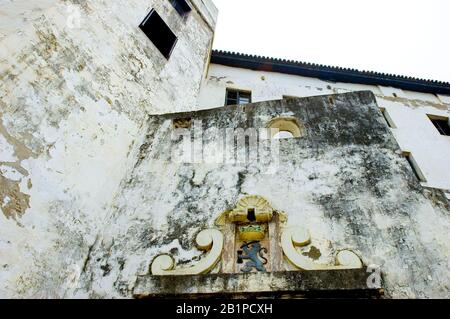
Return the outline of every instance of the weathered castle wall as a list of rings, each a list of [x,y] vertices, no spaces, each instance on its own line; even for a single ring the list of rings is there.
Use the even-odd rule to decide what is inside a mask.
[[[94,246],[77,292],[79,296],[103,297],[108,296],[131,297],[137,275],[148,274],[150,263],[157,254],[169,253],[175,256],[179,267],[196,261],[202,256],[193,246],[195,235],[202,229],[214,226],[214,221],[222,212],[233,208],[239,198],[248,194],[264,196],[276,210],[284,211],[288,217],[288,225],[301,225],[309,229],[313,237],[314,252],[306,253],[321,263],[329,262],[336,251],[345,248],[353,249],[362,259],[365,265],[380,264],[387,297],[449,297],[449,204],[442,192],[430,192],[423,189],[403,156],[376,103],[375,96],[368,91],[344,94],[264,102],[186,113],[151,116],[147,123],[147,133],[134,168],[123,183],[123,188],[115,203],[116,209],[104,231]],[[269,157],[244,163],[205,162],[181,163],[178,156],[183,148],[183,138],[173,136],[173,119],[201,120],[203,129],[232,129],[265,128],[269,121],[279,116],[295,118],[306,127],[306,137],[280,140],[279,162]],[[203,135],[203,155],[208,158],[223,158],[214,138],[219,134]],[[250,146],[248,153],[257,154],[258,150]],[[268,164],[275,164],[276,170],[272,170]],[[200,155],[201,151],[194,149],[194,154]]]
[[[389,297],[449,297],[448,203],[442,193],[421,188],[393,139],[392,132],[403,150],[433,154],[432,158],[417,156],[431,187],[448,189],[447,141],[437,135],[430,124],[420,124],[412,139],[405,138],[427,114],[448,115],[449,97],[424,95],[387,88],[370,88],[377,96],[379,106],[386,108],[398,127],[397,131],[387,129],[372,95],[364,93],[271,102],[185,114],[156,116],[163,113],[189,111],[223,104],[226,86],[254,90],[255,101],[280,98],[284,95],[314,95],[368,88],[364,86],[310,82],[269,73],[230,76],[212,66],[206,89],[199,99],[200,85],[205,76],[217,12],[210,1],[194,0],[192,13],[181,18],[168,1],[86,1],[53,0],[35,1],[2,1],[0,8],[0,297],[131,297],[137,274],[147,274],[149,262],[159,253],[172,252],[181,264],[195,262],[201,255],[192,245],[197,231],[213,224],[215,218],[247,193],[265,196],[275,207],[288,213],[289,223],[306,225],[314,235],[317,262],[328,262],[338,248],[353,248],[367,264],[381,264]],[[245,165],[175,163],[171,157],[180,144],[170,142],[173,118],[188,116],[204,120],[205,128],[264,127],[269,120],[278,115],[295,116],[307,126],[307,137],[281,141],[280,169],[275,173],[257,161]],[[154,7],[179,38],[170,60],[164,58],[137,26]],[[207,139],[206,146],[214,151],[217,145]]]
[[[208,79],[204,83],[199,102],[200,106],[207,108],[224,105],[226,88],[231,88],[252,91],[252,102],[280,99],[285,96],[301,97],[348,92],[362,90],[370,90],[375,94],[379,107],[384,108],[396,127],[391,129],[402,150],[411,153],[421,170],[427,181],[421,184],[426,187],[447,190],[450,199],[450,166],[447,161],[450,156],[450,138],[439,133],[426,115],[432,115],[450,118],[450,97],[448,96],[408,91],[396,88],[379,86],[324,81],[320,79],[273,72],[261,71],[230,67],[216,64],[212,64],[209,70]]]
[[[119,189],[121,180],[134,162],[134,148],[139,147],[143,124],[148,114],[191,109],[195,108],[201,80],[206,70],[217,12],[210,1],[194,1],[193,11],[186,17],[181,18],[168,1],[71,1],[67,0],[27,1],[3,1],[0,6],[0,154],[0,297],[70,297],[72,288],[83,270],[90,247],[94,243]],[[166,60],[138,26],[152,8],[156,9],[179,39],[170,59]]]

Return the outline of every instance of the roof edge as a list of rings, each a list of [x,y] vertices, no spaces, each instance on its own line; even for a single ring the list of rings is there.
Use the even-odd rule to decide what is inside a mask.
[[[317,78],[328,81],[372,85],[378,85],[398,88],[418,92],[450,95],[450,83],[432,80],[419,79],[410,77],[367,71],[361,71],[354,69],[335,67],[289,60],[280,59],[251,55],[219,50],[212,50],[211,63],[234,67],[256,70],[289,74]]]

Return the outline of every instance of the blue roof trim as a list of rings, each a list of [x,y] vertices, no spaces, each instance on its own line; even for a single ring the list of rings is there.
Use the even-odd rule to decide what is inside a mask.
[[[213,50],[211,58],[211,63],[241,68],[264,71],[276,72],[317,78],[328,81],[362,84],[388,86],[407,90],[427,93],[442,94],[450,95],[450,83],[431,80],[426,80],[403,76],[351,69],[327,66],[302,62],[285,60],[223,51]]]

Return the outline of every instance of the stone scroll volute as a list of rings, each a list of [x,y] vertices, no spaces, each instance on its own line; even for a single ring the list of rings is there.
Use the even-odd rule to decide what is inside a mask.
[[[157,256],[153,261],[151,265],[151,271],[152,275],[195,275],[207,273],[218,263],[222,254],[223,246],[223,234],[218,229],[206,229],[199,233],[196,238],[196,244],[199,249],[208,251],[207,256],[203,258],[196,264],[192,266],[183,268],[174,269],[174,261],[172,257],[166,254]]]

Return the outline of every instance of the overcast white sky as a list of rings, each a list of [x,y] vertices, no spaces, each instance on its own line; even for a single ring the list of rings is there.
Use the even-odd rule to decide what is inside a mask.
[[[298,60],[308,62],[405,75],[450,82],[450,0],[284,0],[213,0],[219,11],[214,48],[260,55]]]

